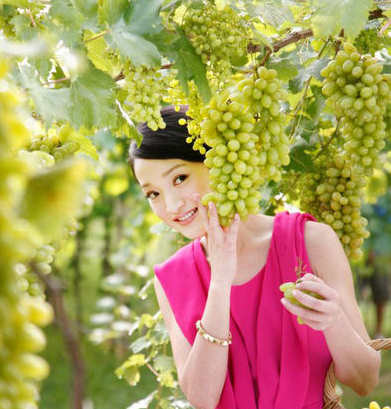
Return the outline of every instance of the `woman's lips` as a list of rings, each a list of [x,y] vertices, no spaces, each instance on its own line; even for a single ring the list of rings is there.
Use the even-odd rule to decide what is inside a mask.
[[[181,224],[182,225],[186,225],[190,223],[195,217],[197,213],[198,209],[199,208],[195,208],[187,212],[182,216],[179,218],[175,218],[174,221]]]

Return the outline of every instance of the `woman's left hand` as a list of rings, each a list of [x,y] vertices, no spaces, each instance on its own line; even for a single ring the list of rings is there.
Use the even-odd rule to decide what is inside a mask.
[[[292,303],[284,297],[281,300],[286,309],[293,314],[299,316],[305,324],[316,330],[323,331],[334,326],[339,323],[342,310],[341,302],[339,293],[329,286],[321,279],[313,274],[308,273],[301,277],[301,282],[296,285],[296,289],[291,293],[300,303],[312,309],[307,309]],[[301,290],[311,291],[320,295],[324,299],[319,299],[305,293]]]

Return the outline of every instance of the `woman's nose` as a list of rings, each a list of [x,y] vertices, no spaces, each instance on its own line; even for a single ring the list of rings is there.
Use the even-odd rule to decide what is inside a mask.
[[[167,212],[175,214],[179,212],[182,207],[183,207],[185,202],[184,199],[175,195],[167,195],[166,198],[166,208]]]

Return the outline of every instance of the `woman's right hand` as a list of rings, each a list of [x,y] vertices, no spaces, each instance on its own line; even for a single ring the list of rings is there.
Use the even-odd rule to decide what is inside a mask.
[[[237,240],[240,221],[240,216],[236,214],[230,226],[226,227],[220,226],[216,205],[212,202],[208,202],[209,218],[207,208],[202,205],[200,195],[194,193],[194,198],[197,204],[198,210],[202,219],[204,227],[206,231],[207,253],[211,270],[211,282],[228,283],[231,285],[237,273]]]

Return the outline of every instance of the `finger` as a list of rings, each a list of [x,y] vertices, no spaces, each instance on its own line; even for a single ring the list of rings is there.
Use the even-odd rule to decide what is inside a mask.
[[[327,312],[328,310],[328,301],[322,300],[298,290],[294,290],[293,289],[292,294],[299,302],[307,307],[320,312]]]
[[[240,223],[240,217],[238,213],[236,213],[232,222],[229,228],[228,233],[228,237],[236,240],[238,234]]]
[[[323,280],[314,274],[312,273],[307,273],[300,278],[300,282],[307,281],[324,282]]]
[[[280,299],[282,300],[281,301],[284,306],[288,311],[297,316],[300,316],[302,319],[306,319],[319,322],[321,319],[322,313],[318,311],[312,310],[307,309],[298,305],[294,304],[290,301],[284,297]]]
[[[212,228],[215,233],[219,232],[222,232],[222,229],[220,225],[219,220],[217,209],[217,208],[214,202],[209,202],[208,205],[210,216],[209,222],[210,224],[211,230]]]
[[[203,204],[202,204],[200,195],[198,194],[193,194],[193,197],[195,201],[202,220],[203,226],[206,230],[208,233],[209,229],[209,220],[207,210]]]
[[[307,281],[303,281],[296,286],[297,289],[302,291],[304,290],[313,292],[318,294],[322,296],[323,298],[328,299],[334,299],[336,295],[334,290],[328,286],[328,285],[323,282],[318,282],[306,280]]]

